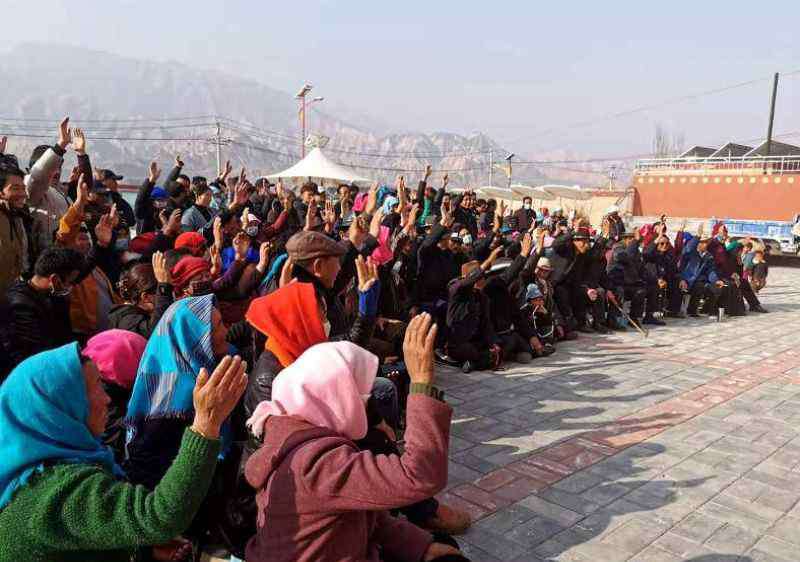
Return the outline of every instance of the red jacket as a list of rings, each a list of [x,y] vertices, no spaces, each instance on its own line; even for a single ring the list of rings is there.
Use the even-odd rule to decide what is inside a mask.
[[[378,546],[393,559],[419,562],[433,540],[431,534],[407,522],[390,516],[388,510],[413,504],[432,496],[444,488],[447,481],[449,431],[452,409],[446,404],[421,394],[411,394],[408,401],[405,453],[401,456],[375,455],[368,451],[359,451],[353,442],[327,429],[311,425],[301,419],[281,416],[269,418],[265,425],[265,443],[247,462],[245,473],[248,481],[257,491],[258,515],[258,530],[247,546],[246,559],[250,562],[295,562],[380,561]]]

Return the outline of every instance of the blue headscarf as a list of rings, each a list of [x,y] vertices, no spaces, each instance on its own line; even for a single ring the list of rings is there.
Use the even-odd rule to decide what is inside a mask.
[[[0,387],[0,482],[0,510],[10,502],[15,491],[26,484],[33,473],[42,470],[46,463],[99,464],[121,478],[124,474],[115,462],[112,451],[90,432],[86,423],[90,411],[77,342],[32,356],[19,364]]]
[[[399,204],[399,199],[392,195],[387,195],[383,202],[383,215],[389,215],[392,211],[393,207]]]
[[[129,427],[138,422],[148,419],[173,417],[191,421],[194,415],[193,394],[197,375],[202,367],[212,373],[216,363],[212,346],[212,313],[216,304],[213,294],[181,299],[173,303],[162,316],[147,344],[139,366],[127,412],[126,423]]]

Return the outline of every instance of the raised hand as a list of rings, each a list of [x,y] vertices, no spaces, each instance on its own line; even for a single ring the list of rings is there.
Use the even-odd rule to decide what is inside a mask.
[[[454,218],[453,214],[451,210],[451,206],[450,202],[442,203],[441,210],[441,219],[440,224],[446,228],[450,228],[454,223]]]
[[[198,374],[193,392],[193,399],[195,414],[192,430],[206,438],[218,439],[221,425],[229,416],[239,401],[247,385],[246,363],[238,356],[232,357],[226,356],[219,363],[210,377],[206,369],[202,368]]]
[[[155,280],[160,284],[172,284],[172,278],[171,273],[168,267],[165,255],[161,252],[154,252],[152,259],[152,264]]]
[[[249,207],[245,207],[245,208],[242,213],[241,218],[241,227],[242,229],[246,229],[248,225],[249,219]]]
[[[383,218],[383,208],[378,208],[373,215],[370,223],[370,227],[369,232],[373,237],[378,238],[380,234],[380,229]]]
[[[367,233],[367,229],[363,217],[355,217],[351,224],[348,233],[348,238],[353,245],[358,248],[362,245]]]
[[[533,246],[533,238],[530,233],[525,233],[522,239],[521,244],[521,255],[527,258],[530,254],[532,250]]]
[[[547,234],[547,230],[540,227],[537,231],[537,249],[540,253],[544,248],[545,239]]]
[[[185,167],[184,166],[184,162],[182,160],[180,155],[178,153],[175,157],[175,163],[176,167],[181,168]]]
[[[269,257],[271,248],[271,244],[268,240],[264,242],[262,242],[259,248],[259,260],[256,268],[262,275],[265,273],[269,263]]]
[[[279,283],[279,287],[283,287],[291,283],[293,278],[294,262],[292,258],[288,257],[284,263],[281,273]]]
[[[412,317],[406,330],[403,346],[404,358],[411,382],[414,383],[433,384],[435,378],[434,365],[434,347],[436,338],[437,328],[428,312]]]
[[[110,213],[102,215],[98,223],[95,227],[95,235],[99,246],[104,247],[108,247],[111,241],[113,234],[113,224],[111,216],[111,212]]]
[[[377,194],[379,186],[377,182],[371,186],[369,190],[366,204],[364,209],[367,214],[372,214],[375,210],[377,206]]]
[[[224,170],[220,173],[220,178],[223,182],[229,176],[232,171],[232,166],[229,160],[226,160]]]
[[[424,181],[427,181],[431,175],[432,173],[432,166],[430,164],[426,165],[426,166],[424,178]]]
[[[250,244],[250,240],[248,236],[243,232],[238,232],[234,238],[233,242],[233,246],[235,253],[235,257],[236,261],[245,261]]]
[[[449,182],[449,174],[445,173],[444,177],[443,178],[443,183],[442,187],[445,189]]]
[[[3,136],[1,137],[0,138],[0,154],[4,154],[6,150],[7,144],[7,136]]]
[[[161,173],[161,171],[158,166],[157,162],[154,161],[150,163],[148,171],[148,179],[150,183],[155,184],[159,177]]]
[[[214,218],[212,227],[213,233],[214,244],[220,248],[223,246],[224,240],[223,232],[222,227],[222,218],[218,216]]]
[[[86,144],[86,138],[82,129],[76,127],[73,132],[73,147],[77,154],[81,155],[85,154]]]
[[[180,231],[181,227],[181,219],[182,211],[179,209],[174,209],[168,218],[162,230],[166,235],[171,236],[177,236]],[[162,221],[165,214],[162,210]]]
[[[336,216],[333,203],[331,200],[326,200],[325,205],[325,209],[323,213],[323,220],[326,225],[333,225],[336,220]]]
[[[81,175],[80,167],[76,166],[74,166],[71,171],[68,179],[68,183],[70,183],[77,182]]]
[[[84,175],[80,174],[78,178],[77,185],[77,191],[75,204],[79,209],[82,212],[88,202],[89,195],[89,191],[88,184],[86,183]]]
[[[356,259],[355,263],[357,272],[358,284],[358,291],[362,293],[367,292],[378,280],[378,274],[377,265],[373,262],[371,258],[365,260],[363,256],[359,255]]]
[[[72,132],[69,126],[69,117],[66,117],[59,123],[58,140],[57,144],[63,149],[67,149],[66,148],[72,141]]]

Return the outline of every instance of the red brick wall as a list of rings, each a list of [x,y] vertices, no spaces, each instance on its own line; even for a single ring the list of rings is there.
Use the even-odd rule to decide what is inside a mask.
[[[633,216],[657,216],[663,213],[675,217],[710,217],[759,220],[792,220],[795,214],[800,212],[800,175],[713,175],[701,176],[678,175],[674,176],[634,176],[633,185],[635,192]]]

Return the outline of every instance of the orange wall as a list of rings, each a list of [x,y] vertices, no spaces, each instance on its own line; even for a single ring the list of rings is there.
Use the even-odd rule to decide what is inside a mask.
[[[710,217],[738,219],[790,221],[800,210],[800,175],[763,175],[751,176],[734,175],[730,176],[720,175],[693,176],[684,175],[666,176],[634,176],[633,183],[635,194],[633,214],[637,216],[658,216],[663,213],[673,217]]]

